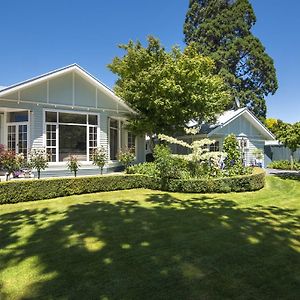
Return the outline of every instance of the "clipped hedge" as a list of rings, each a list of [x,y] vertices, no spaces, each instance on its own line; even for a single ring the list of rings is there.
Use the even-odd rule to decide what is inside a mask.
[[[140,174],[126,175],[120,174],[116,175],[69,178],[57,178],[34,180],[19,180],[0,183],[0,204],[21,202],[46,199],[80,194],[119,190],[142,188],[155,189],[160,189],[165,191],[195,193],[215,193],[234,192],[253,191],[258,190],[264,187],[265,179],[265,173],[262,169],[255,168],[253,174],[247,175],[220,178],[216,179],[202,179],[188,180],[172,179],[163,183],[159,179]]]
[[[142,175],[112,175],[70,178],[55,178],[35,180],[14,180],[0,183],[0,204],[21,202],[46,199],[80,194],[119,190],[141,188],[149,188],[156,189],[159,187],[154,179],[150,177]]]
[[[249,175],[243,175],[228,177],[224,177],[213,179],[193,179],[189,180],[173,179],[166,182],[162,185],[163,190],[175,192],[196,193],[219,193],[238,192],[253,191],[258,190],[264,187],[265,183],[265,171],[259,168],[254,168],[253,173]]]
[[[294,162],[294,164],[293,169],[292,169],[291,164],[291,162],[287,160],[277,160],[279,161],[274,161],[269,164],[268,167],[268,168],[284,170],[295,170],[300,170],[300,163],[298,162]]]

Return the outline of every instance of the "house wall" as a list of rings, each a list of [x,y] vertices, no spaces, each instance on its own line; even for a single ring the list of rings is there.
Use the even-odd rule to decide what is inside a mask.
[[[224,140],[227,135],[232,134],[236,135],[239,138],[248,138],[248,146],[245,152],[245,156],[246,164],[249,165],[253,164],[255,161],[255,157],[252,152],[256,149],[264,150],[265,140],[261,132],[254,126],[252,124],[243,114],[222,128],[219,128],[215,133],[210,136],[211,139],[216,139],[220,141],[220,145],[223,145]]]
[[[115,118],[125,120],[128,109],[112,99],[100,89],[95,87],[91,83],[74,72],[71,72],[57,78],[54,78],[31,87],[9,94],[0,100],[0,143],[7,143],[4,122],[3,118],[4,114],[1,111],[19,109],[30,110],[29,141],[29,148],[37,148],[45,146],[44,119],[44,112],[46,109],[73,112],[97,113],[99,117],[98,144],[106,149],[109,155],[109,118]],[[145,159],[145,137],[137,137],[136,143],[137,147],[136,157],[138,162],[143,162]],[[125,142],[123,135],[122,141],[123,147]]]
[[[291,151],[287,148],[282,145],[268,145],[266,146],[265,147],[265,164],[266,166],[272,162],[272,161],[285,160],[290,160]],[[293,156],[295,160],[296,161],[300,161],[300,149],[298,149],[294,152]]]
[[[82,108],[89,108],[109,110],[117,110],[125,112],[128,112],[128,109],[120,103],[113,101],[108,95],[98,88],[97,88],[83,77],[75,72],[71,72],[62,75],[23,89],[19,92],[13,92],[5,96],[5,99],[19,101],[19,100],[42,104],[52,104],[62,106]]]

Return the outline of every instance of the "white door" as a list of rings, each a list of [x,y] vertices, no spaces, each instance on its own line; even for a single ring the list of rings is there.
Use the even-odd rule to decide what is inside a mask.
[[[19,123],[10,123],[7,127],[7,143],[8,149],[15,152],[16,153],[23,153],[25,158],[27,157],[28,149],[28,124],[27,122],[21,123],[17,122]]]

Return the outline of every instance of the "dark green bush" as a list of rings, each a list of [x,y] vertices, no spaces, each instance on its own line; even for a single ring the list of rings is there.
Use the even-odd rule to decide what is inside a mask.
[[[264,187],[265,181],[265,173],[262,169],[254,168],[252,175],[241,175],[229,177],[225,177],[213,179],[212,178],[202,179],[191,179],[187,180],[175,179],[171,179],[164,183],[163,189],[169,191],[176,192],[199,193],[219,193],[236,192],[253,191],[258,190]]]
[[[265,172],[260,169],[254,169],[253,174],[214,179],[191,179],[187,180],[179,179],[171,179],[163,181],[157,178],[139,174],[133,175],[116,175],[70,178],[58,178],[34,180],[19,180],[0,183],[0,204],[21,202],[46,199],[80,194],[129,189],[143,188],[156,189],[160,189],[168,191],[195,193],[208,193],[252,191],[261,189],[264,185]]]
[[[188,172],[189,172],[188,165],[188,161],[180,157],[172,155],[169,147],[165,145],[156,145],[154,149],[154,156],[155,160],[154,162],[158,171],[158,177],[162,179],[163,181],[172,178],[181,178],[183,173],[184,174]]]
[[[8,203],[23,202],[27,201],[47,199],[66,196],[80,194],[128,189],[139,188],[148,188],[155,189],[159,188],[154,178],[142,175],[112,175],[108,176],[97,176],[89,177],[67,178],[57,178],[34,180],[19,180],[0,183],[0,204]]]
[[[129,166],[127,170],[127,174],[139,174],[146,175],[152,177],[158,177],[158,174],[159,172],[157,168],[155,163],[151,162],[147,162],[145,163],[141,163],[136,165],[130,166]]]
[[[269,164],[268,167],[269,168],[285,170],[291,170],[291,165],[290,161],[286,160],[278,160],[280,161],[275,161]],[[293,170],[300,170],[300,163],[296,163],[295,161]]]

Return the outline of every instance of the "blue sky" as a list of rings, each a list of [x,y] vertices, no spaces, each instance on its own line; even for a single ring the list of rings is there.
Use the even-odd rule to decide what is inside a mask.
[[[142,1],[138,0],[114,1],[87,0],[83,1],[59,0],[44,1],[36,0],[11,0],[1,2],[1,16],[0,20],[1,36],[0,59],[0,85],[9,85],[75,62],[82,66],[109,86],[113,86],[115,77],[105,66],[112,61],[114,56],[121,55],[122,51],[116,46],[121,43],[127,43],[130,39],[145,41],[146,36],[150,34],[160,38],[168,50],[174,43],[184,47],[182,29],[186,11],[188,6],[188,0],[160,0]],[[298,70],[300,66],[300,19],[298,15],[300,8],[300,1],[294,0],[286,0],[283,5],[281,0],[251,0],[257,17],[257,22],[253,30],[254,34],[258,36],[265,46],[270,56],[274,59],[279,82],[279,88],[276,95],[269,97],[267,101],[268,109],[268,116],[282,119],[287,122],[295,122],[300,120],[300,78]]]

